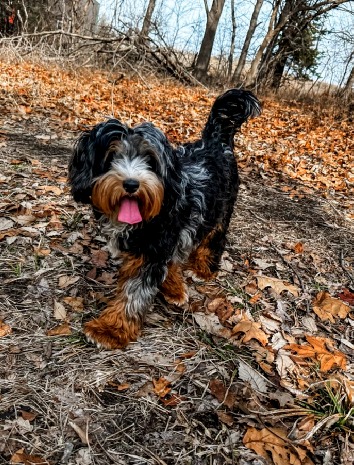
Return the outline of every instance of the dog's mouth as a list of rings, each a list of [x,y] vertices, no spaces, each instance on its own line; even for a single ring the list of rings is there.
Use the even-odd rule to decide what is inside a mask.
[[[118,214],[118,221],[121,222],[131,224],[136,224],[142,222],[142,217],[140,211],[138,202],[136,198],[128,197],[128,196],[123,198],[120,204]]]

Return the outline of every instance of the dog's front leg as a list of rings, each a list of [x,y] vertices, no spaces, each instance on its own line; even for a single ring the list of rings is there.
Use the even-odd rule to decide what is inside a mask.
[[[91,321],[85,324],[84,329],[85,334],[89,341],[93,342],[99,347],[110,349],[122,348],[126,346],[129,342],[136,341],[140,333],[145,313],[151,306],[161,284],[165,280],[167,273],[167,265],[147,262],[141,257],[137,257],[129,254],[124,254],[122,267],[120,269],[116,296],[108,305],[98,318]]]

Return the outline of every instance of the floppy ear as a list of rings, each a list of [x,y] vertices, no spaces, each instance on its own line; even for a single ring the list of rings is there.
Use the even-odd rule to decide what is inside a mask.
[[[103,123],[98,124],[90,131],[85,132],[80,136],[75,145],[71,159],[69,163],[69,171],[68,176],[72,194],[74,199],[79,202],[86,203],[91,203],[91,196],[94,179],[109,170],[111,159],[106,156],[110,146],[113,141],[121,140],[133,131],[116,119],[111,119]]]
[[[90,142],[90,132],[85,132],[78,139],[75,144],[72,156],[69,163],[69,171],[68,173],[69,183],[71,187],[71,192],[75,201],[86,203],[90,203],[90,198],[92,190],[93,174],[93,170],[95,154],[92,145]]]

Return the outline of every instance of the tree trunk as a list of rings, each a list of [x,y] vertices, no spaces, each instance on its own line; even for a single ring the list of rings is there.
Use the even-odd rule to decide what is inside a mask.
[[[258,16],[264,0],[257,0],[255,7],[252,14],[249,26],[243,46],[241,52],[234,74],[233,73],[232,81],[238,86],[241,82],[241,78],[243,70],[245,65],[250,43],[254,34],[257,24]]]
[[[207,11],[207,22],[205,31],[204,35],[199,52],[194,70],[194,75],[197,80],[201,81],[205,80],[209,65],[216,32],[220,17],[222,13],[225,1],[226,0],[213,0],[213,2],[210,11]]]
[[[150,30],[152,17],[156,4],[156,0],[149,0],[148,6],[145,15],[141,31],[140,32],[140,37],[144,37],[148,36]]]
[[[229,82],[231,79],[233,63],[233,59],[235,47],[236,30],[237,24],[236,26],[235,9],[234,0],[231,0],[231,17],[232,27],[231,38],[229,55],[228,59],[228,63],[227,78]]]
[[[353,93],[354,87],[354,66],[353,66],[349,75],[346,83],[344,87],[343,92],[344,97],[348,99],[351,95]]]

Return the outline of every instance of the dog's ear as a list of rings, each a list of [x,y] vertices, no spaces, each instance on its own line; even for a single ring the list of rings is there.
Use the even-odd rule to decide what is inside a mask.
[[[85,132],[80,136],[75,145],[71,159],[69,163],[69,171],[68,176],[72,194],[74,199],[79,202],[86,203],[91,203],[91,196],[93,184],[95,179],[104,173],[109,170],[111,160],[106,156],[112,142],[121,140],[131,132],[131,129],[124,125],[119,120],[111,119],[103,123],[98,124],[90,131]]]
[[[75,201],[86,203],[90,203],[90,199],[92,190],[93,174],[93,170],[95,154],[91,143],[90,142],[90,132],[85,132],[78,139],[75,144],[72,156],[69,165],[69,171],[68,173],[69,183],[71,187],[71,192]]]

